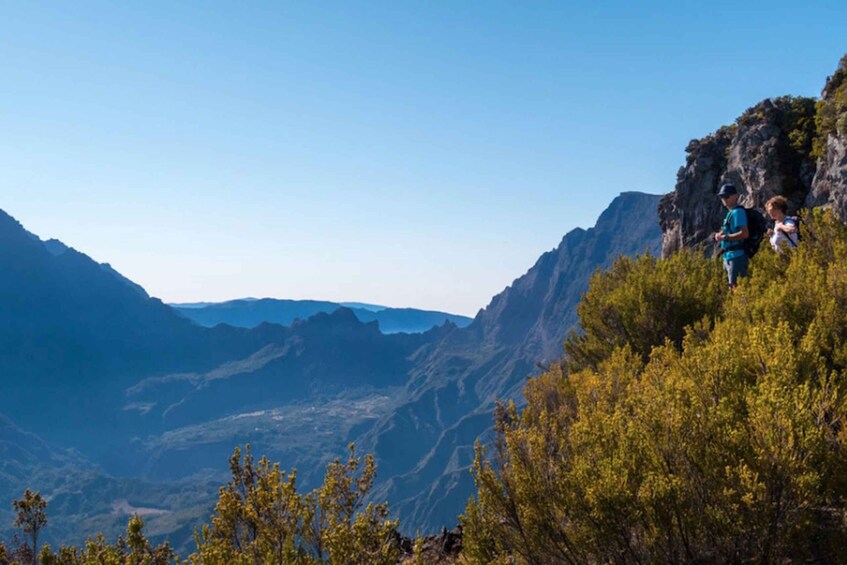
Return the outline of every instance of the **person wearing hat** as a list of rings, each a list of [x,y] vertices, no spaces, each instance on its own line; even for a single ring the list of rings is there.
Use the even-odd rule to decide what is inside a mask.
[[[723,262],[727,273],[730,290],[736,287],[738,278],[746,276],[749,259],[745,250],[744,240],[749,237],[749,233],[746,210],[738,204],[739,195],[734,185],[730,184],[723,184],[717,194],[728,211],[720,231],[714,233],[714,239],[719,242],[723,253]]]

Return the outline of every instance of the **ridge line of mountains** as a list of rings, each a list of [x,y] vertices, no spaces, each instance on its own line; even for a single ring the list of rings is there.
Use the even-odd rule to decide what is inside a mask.
[[[216,485],[226,481],[226,461],[234,446],[249,441],[255,450],[298,470],[304,488],[321,481],[324,465],[351,441],[376,455],[380,480],[374,495],[387,497],[407,527],[427,531],[453,524],[472,486],[468,471],[474,439],[491,426],[490,408],[496,398],[519,397],[523,381],[539,361],[556,359],[564,333],[575,324],[574,307],[592,272],[622,254],[660,251],[661,239],[656,212],[660,197],[630,192],[620,195],[589,230],[574,229],[464,327],[450,321],[421,333],[381,333],[378,321],[365,322],[345,306],[284,325],[263,323],[251,328],[220,324],[203,328],[107,267],[52,239],[43,243],[7,214],[0,212],[0,262],[9,269],[0,283],[0,344],[1,413],[9,419],[0,446],[8,446],[17,463],[0,482],[0,492],[9,501],[25,484],[49,496],[51,512],[75,505],[88,511],[65,516],[47,539],[78,541],[92,523],[108,534],[125,526],[125,508],[157,509],[148,519],[153,537],[168,537],[180,548],[190,543],[191,527],[209,517]],[[31,452],[20,445],[23,429],[59,449]],[[40,462],[61,461],[62,474],[32,475],[25,471]],[[99,498],[89,486],[99,479],[110,485]],[[653,219],[623,230],[629,216]],[[0,525],[5,521],[8,506],[0,501]]]
[[[447,322],[463,328],[472,323],[470,317],[443,312],[410,308],[395,308],[369,304],[308,300],[295,300],[264,298],[245,298],[216,303],[205,302],[201,303],[170,304],[178,313],[202,326],[213,327],[221,323],[238,327],[253,328],[263,323],[273,323],[288,326],[298,320],[304,320],[319,313],[331,313],[341,308],[346,308],[352,311],[358,320],[364,323],[376,321],[382,333],[421,333]]]

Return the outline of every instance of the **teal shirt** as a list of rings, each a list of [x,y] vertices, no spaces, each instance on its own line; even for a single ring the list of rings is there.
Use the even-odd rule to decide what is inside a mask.
[[[740,231],[740,227],[747,226],[747,214],[743,207],[738,206],[728,212],[722,226],[723,234],[728,235]],[[724,251],[724,259],[734,259],[744,255],[743,241],[731,241],[725,240],[720,242],[721,247]]]

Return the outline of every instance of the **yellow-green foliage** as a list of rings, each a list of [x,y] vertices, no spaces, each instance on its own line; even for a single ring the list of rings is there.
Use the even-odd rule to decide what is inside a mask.
[[[221,491],[211,525],[204,526],[197,536],[198,551],[189,558],[194,565],[218,565],[268,563],[303,564],[394,564],[398,557],[398,549],[393,539],[397,524],[386,519],[389,513],[387,504],[364,504],[364,500],[372,487],[376,472],[373,457],[367,456],[363,464],[351,445],[347,462],[337,460],[327,466],[324,484],[307,495],[300,495],[296,488],[296,471],[288,474],[264,458],[255,464],[248,447],[243,456],[238,448],[230,460],[232,479]]]
[[[712,318],[717,314],[725,292],[725,276],[720,265],[691,250],[685,250],[664,261],[650,256],[636,258],[620,257],[609,271],[596,274],[577,308],[583,333],[572,332],[565,344],[569,369],[575,371],[583,368],[596,367],[598,362],[608,357],[613,350],[626,344],[646,361],[654,345],[660,345],[667,339],[677,346],[681,345],[687,326],[704,318]]]
[[[223,487],[210,524],[195,534],[198,550],[185,563],[195,565],[281,564],[378,565],[394,565],[400,557],[396,521],[388,520],[388,504],[364,503],[377,474],[373,456],[357,457],[351,443],[347,462],[336,460],[327,466],[323,485],[308,494],[300,495],[296,487],[296,472],[286,473],[265,458],[255,462],[247,445],[244,454],[237,448],[230,459],[231,481]],[[126,536],[109,545],[102,535],[89,539],[84,548],[62,547],[55,553],[46,544],[38,557],[43,565],[164,565],[179,561],[168,544],[152,547],[143,534],[143,520],[137,515],[129,520]],[[25,509],[36,508],[38,520],[19,518],[20,525],[30,534],[30,523],[46,524],[45,503],[38,493],[26,492],[23,501],[35,500],[38,504],[15,504]],[[5,546],[0,542],[0,565],[20,565],[21,556],[9,556]],[[27,552],[26,563],[32,562],[32,551],[25,545]],[[31,512],[21,516],[36,515]]]
[[[497,440],[491,457],[478,445],[474,473],[478,491],[462,519],[465,533],[463,561],[469,563],[626,563],[840,561],[847,543],[845,500],[847,493],[846,408],[843,399],[847,390],[847,227],[817,211],[807,224],[802,247],[779,256],[765,249],[754,258],[750,274],[730,296],[710,303],[704,295],[688,304],[681,296],[700,290],[703,278],[710,286],[712,260],[685,255],[664,262],[647,257],[616,265],[611,273],[596,275],[579,314],[596,318],[577,345],[590,353],[570,367],[559,367],[529,382],[525,390],[527,405],[520,414],[513,405],[500,407],[496,416]],[[667,321],[678,306],[691,324],[679,338],[679,324]]]
[[[89,539],[84,549],[72,547],[61,547],[55,554],[47,544],[39,554],[39,560],[42,565],[166,565],[175,562],[174,552],[166,543],[157,547],[152,547],[144,535],[143,530],[144,523],[141,517],[135,515],[129,520],[126,537],[122,537],[113,545],[108,544],[102,535]]]

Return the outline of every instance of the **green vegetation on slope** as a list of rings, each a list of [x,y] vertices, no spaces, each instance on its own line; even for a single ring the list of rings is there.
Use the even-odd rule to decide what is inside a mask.
[[[780,256],[765,249],[754,260],[750,276],[731,294],[715,289],[722,281],[717,261],[684,252],[662,262],[650,257],[619,261],[610,272],[596,275],[579,311],[585,336],[572,335],[567,342],[568,363],[532,380],[525,389],[527,405],[520,414],[514,405],[502,406],[496,417],[497,440],[490,460],[479,446],[474,471],[478,492],[464,514],[464,562],[577,563],[784,562],[788,560],[832,561],[846,542],[847,459],[844,398],[847,391],[847,228],[817,209],[807,225],[804,245]]]
[[[357,457],[351,443],[347,461],[336,460],[327,466],[323,485],[304,496],[297,491],[296,471],[286,472],[264,458],[255,462],[248,445],[244,453],[238,448],[230,459],[231,480],[222,488],[211,521],[195,534],[197,550],[183,563],[195,565],[228,565],[266,563],[310,565],[318,564],[373,565],[396,563],[400,556],[399,537],[396,533],[397,522],[387,519],[389,512],[387,504],[364,503],[374,481],[376,469],[372,456]],[[144,521],[136,514],[129,521],[126,533],[113,544],[108,544],[102,534],[89,539],[83,548],[64,546],[54,552],[47,544],[38,553],[42,565],[164,565],[181,562],[167,543],[153,547],[143,533]],[[41,495],[27,490],[21,500],[15,501],[17,523],[27,538],[16,540],[11,551],[0,541],[0,565],[19,565],[32,563],[39,530],[47,525],[46,504]]]

